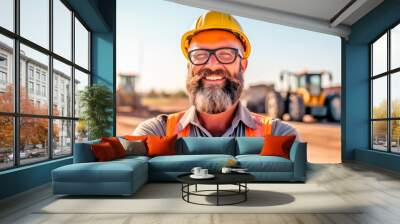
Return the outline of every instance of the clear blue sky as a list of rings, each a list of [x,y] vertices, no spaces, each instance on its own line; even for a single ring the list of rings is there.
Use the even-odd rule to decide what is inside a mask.
[[[173,91],[185,88],[186,70],[187,63],[180,50],[180,39],[182,34],[188,30],[193,23],[205,10],[200,9],[160,0],[143,1],[117,0],[117,72],[137,72],[141,74],[138,84],[138,91],[147,91],[151,89]],[[326,69],[334,74],[334,83],[340,83],[341,51],[341,42],[339,37],[283,26],[251,19],[235,16],[244,29],[252,44],[252,52],[249,59],[249,66],[245,76],[245,85],[263,82],[278,82],[280,70],[298,71],[303,69],[316,70]]]

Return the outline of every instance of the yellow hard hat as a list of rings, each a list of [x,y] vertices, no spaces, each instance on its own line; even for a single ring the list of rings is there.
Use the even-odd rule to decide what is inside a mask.
[[[228,14],[220,12],[214,11],[208,11],[198,18],[189,32],[184,33],[181,39],[181,48],[184,55],[188,60],[188,50],[191,38],[197,33],[202,31],[214,29],[219,29],[229,31],[236,35],[241,41],[244,49],[243,58],[248,58],[250,54],[251,50],[251,46],[249,40],[243,31],[240,25],[234,17]]]

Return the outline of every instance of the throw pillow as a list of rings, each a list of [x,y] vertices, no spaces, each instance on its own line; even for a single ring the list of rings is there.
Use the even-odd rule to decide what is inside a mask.
[[[141,136],[126,135],[125,137],[124,135],[124,139],[129,140],[137,140],[146,141],[147,137],[148,137],[147,135]]]
[[[290,157],[290,150],[292,145],[295,140],[296,136],[293,135],[289,136],[275,136],[269,135],[264,137],[264,144],[262,149],[261,150],[260,155],[265,156],[280,156],[289,159]]]
[[[91,149],[97,161],[103,162],[104,161],[109,161],[117,158],[117,157],[113,148],[111,144],[107,142],[102,142],[104,143],[94,144],[91,145]]]
[[[123,138],[119,138],[119,139],[125,150],[127,155],[138,155],[143,156],[147,155],[147,150],[145,142],[140,140],[127,140]]]
[[[155,157],[153,156],[170,155],[175,155],[176,153],[176,143],[177,135],[173,135],[175,136],[148,136],[146,141],[148,150],[148,156]]]
[[[114,150],[117,157],[120,158],[126,156],[126,152],[124,148],[117,137],[103,137],[101,140],[101,142],[106,142],[110,143],[110,144]]]

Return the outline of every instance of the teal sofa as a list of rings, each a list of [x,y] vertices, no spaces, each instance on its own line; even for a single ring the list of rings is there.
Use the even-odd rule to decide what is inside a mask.
[[[263,137],[239,137],[235,138],[227,137],[184,137],[178,139],[176,143],[177,155],[152,157],[142,156],[128,156],[121,159],[105,162],[96,162],[89,145],[100,142],[94,141],[75,144],[73,163],[56,169],[52,171],[52,185],[54,194],[81,195],[132,195],[142,186],[149,181],[153,182],[176,181],[176,177],[181,174],[190,172],[193,167],[199,166],[208,169],[212,172],[219,172],[228,160],[236,160],[240,167],[247,168],[250,173],[254,175],[257,182],[305,182],[307,165],[307,144],[302,142],[295,142],[292,146],[290,153],[290,159],[274,156],[258,156],[263,145]]]

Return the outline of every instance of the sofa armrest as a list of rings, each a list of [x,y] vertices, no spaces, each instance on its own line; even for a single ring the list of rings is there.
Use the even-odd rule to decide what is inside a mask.
[[[305,181],[306,177],[307,163],[307,143],[305,142],[299,142],[297,141],[293,143],[293,144],[290,151],[290,159],[293,163],[294,168],[293,166],[294,180],[297,181]]]
[[[74,146],[73,159],[73,163],[80,163],[91,162],[95,162],[96,160],[91,150],[91,145],[100,143],[100,141],[98,140],[93,140],[95,141],[91,141],[79,143],[75,143]]]

